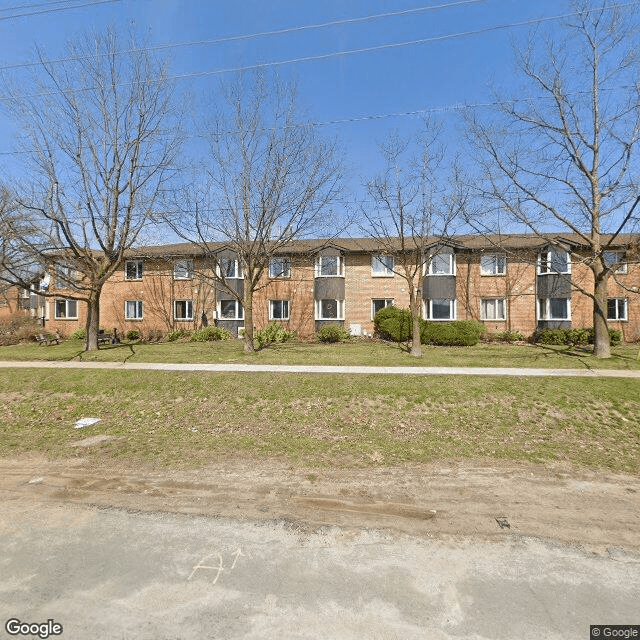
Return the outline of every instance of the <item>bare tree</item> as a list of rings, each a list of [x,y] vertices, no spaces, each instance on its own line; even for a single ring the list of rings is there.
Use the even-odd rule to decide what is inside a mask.
[[[206,172],[205,186],[180,192],[180,215],[170,217],[170,224],[182,238],[199,246],[203,255],[210,258],[213,276],[219,287],[242,305],[244,316],[244,346],[246,354],[253,352],[253,299],[255,292],[265,285],[265,275],[272,257],[283,254],[290,242],[318,235],[325,237],[337,232],[331,209],[342,189],[342,170],[335,146],[320,139],[317,128],[304,121],[297,104],[295,88],[274,77],[258,73],[253,75],[240,75],[220,87],[221,102],[219,112],[207,126],[204,134],[209,144],[209,155],[203,162]],[[244,285],[240,288],[232,279],[240,274]],[[220,243],[224,244],[227,254],[220,253]],[[239,262],[234,267],[229,256]]]
[[[564,26],[563,38],[533,33],[528,48],[517,52],[518,66],[529,92],[523,90],[515,101],[500,100],[495,119],[471,122],[472,137],[482,152],[481,160],[486,180],[484,194],[525,228],[546,240],[555,233],[575,233],[579,250],[574,258],[583,261],[592,274],[593,288],[572,280],[571,285],[592,299],[596,357],[610,357],[610,346],[607,322],[608,281],[621,265],[611,258],[611,250],[623,246],[638,226],[637,206],[640,201],[637,156],[640,133],[640,87],[638,73],[637,23],[633,17],[603,3],[580,0],[573,3],[573,13]]]
[[[384,172],[366,184],[368,194],[373,206],[367,203],[360,208],[365,223],[361,225],[361,231],[375,240],[382,256],[390,256],[393,272],[405,280],[409,294],[412,323],[412,338],[411,355],[418,357],[422,355],[420,335],[420,324],[426,252],[436,242],[446,241],[454,221],[461,216],[467,200],[458,168],[454,166],[452,178],[447,182],[440,182],[444,150],[438,144],[439,128],[434,122],[425,122],[425,133],[414,141],[401,139],[397,134],[392,134],[381,149],[385,164]]]
[[[104,35],[92,34],[79,42],[68,44],[68,55],[64,61],[48,61],[38,51],[38,70],[31,83],[9,90],[7,101],[22,127],[22,146],[27,159],[24,173],[28,176],[16,189],[15,199],[23,231],[18,251],[37,268],[57,271],[57,287],[67,290],[68,297],[87,302],[86,350],[97,349],[101,292],[104,284],[121,264],[126,250],[135,244],[141,231],[152,217],[172,172],[178,148],[179,134],[172,105],[173,93],[164,64],[153,59],[145,50],[131,46],[120,52],[115,34],[109,30]]]

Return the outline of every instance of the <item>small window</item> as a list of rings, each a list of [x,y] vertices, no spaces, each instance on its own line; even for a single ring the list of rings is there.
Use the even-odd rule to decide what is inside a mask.
[[[289,320],[289,300],[269,300],[269,320]]]
[[[570,300],[567,298],[540,298],[538,301],[538,320],[570,320]]]
[[[143,273],[143,263],[140,259],[135,261],[125,261],[125,280],[138,280],[142,279]]]
[[[502,321],[506,319],[505,309],[506,309],[505,299],[481,299],[481,319],[485,320]]]
[[[72,299],[57,299],[55,302],[55,319],[77,319],[77,301]]]
[[[189,260],[178,260],[174,265],[174,269],[173,273],[174,279],[179,280],[191,279],[193,276],[193,262]]]
[[[174,300],[174,319],[177,321],[186,321],[193,320],[193,300]]]
[[[607,319],[617,321],[628,321],[627,312],[628,303],[626,298],[610,298],[607,302]]]
[[[428,271],[429,275],[455,275],[455,255],[452,253],[438,253],[431,256],[428,262]]]
[[[143,320],[143,301],[139,300],[134,300],[132,301],[125,301],[125,320]]]
[[[481,256],[480,264],[481,268],[481,275],[505,275],[506,271],[506,256],[499,254],[486,254]]]
[[[614,273],[619,274],[627,274],[627,264],[625,260],[624,253],[620,251],[604,251],[604,260],[605,264],[609,267],[615,267]]]
[[[388,299],[372,299],[372,320],[375,316],[380,310],[389,306],[393,306],[395,300],[390,298]]]
[[[221,278],[228,279],[242,279],[243,276],[241,266],[237,259],[225,258],[221,258],[218,263],[218,271]]]
[[[393,277],[394,273],[394,257],[387,255],[377,255],[372,257],[372,276],[377,277]]]
[[[223,320],[239,320],[243,319],[243,308],[240,302],[234,299],[232,300],[223,300],[219,301],[219,318]]]
[[[290,260],[286,258],[277,257],[275,258],[271,258],[269,262],[269,278],[291,278],[291,265]]]
[[[567,274],[571,272],[571,265],[569,253],[563,250],[555,248],[550,249],[542,252],[539,257],[538,266],[538,272],[541,274]]]
[[[343,276],[344,261],[341,256],[334,255],[332,256],[319,256],[316,263],[316,277],[339,277]]]
[[[315,300],[316,314],[316,320],[344,320],[344,300],[328,299]]]
[[[455,320],[456,306],[456,301],[453,299],[432,299],[425,301],[425,315],[427,319],[435,321],[450,320]]]
[[[56,275],[56,283],[59,288],[64,288],[68,285],[73,285],[78,279],[78,273],[76,269],[65,263],[59,263],[55,265]]]

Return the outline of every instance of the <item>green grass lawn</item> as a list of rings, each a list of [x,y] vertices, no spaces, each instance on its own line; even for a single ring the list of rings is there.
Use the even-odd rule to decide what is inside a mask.
[[[83,341],[67,340],[61,345],[41,346],[34,343],[0,347],[0,360],[67,360],[131,362],[222,363],[349,365],[416,366],[518,367],[596,369],[640,369],[637,345],[626,345],[612,348],[613,357],[605,360],[595,358],[590,348],[582,348],[530,345],[480,344],[474,347],[442,347],[424,346],[422,358],[410,357],[403,345],[365,340],[355,340],[341,344],[328,344],[295,342],[272,346],[249,356],[244,355],[242,342],[238,340],[206,343],[190,342],[174,342],[151,344],[129,344],[102,346],[98,352],[83,352]]]
[[[196,467],[233,456],[284,459],[301,466],[380,466],[457,459],[525,461],[539,463],[556,462],[583,468],[640,474],[640,382],[630,379],[381,376],[186,373],[182,372],[42,369],[0,369],[0,456],[36,453],[52,458],[79,456],[100,463],[150,464],[175,468]],[[176,345],[183,357],[201,353],[221,353],[218,345]],[[118,438],[89,448],[73,448],[70,443],[94,435],[109,435]],[[334,362],[328,354],[354,354],[353,347],[317,348],[317,361]],[[103,421],[85,429],[72,428],[80,417],[99,417]],[[259,358],[293,358],[296,349],[259,354]],[[242,361],[240,353],[223,344],[228,360]],[[405,355],[385,346],[394,362],[404,362]],[[533,353],[565,361],[567,357],[534,349]],[[170,345],[157,345],[147,353],[152,360],[155,348],[171,354]],[[42,348],[41,353],[54,355],[57,347]],[[100,354],[124,353],[124,349],[102,350]],[[428,349],[423,362],[430,362]],[[60,355],[70,347],[62,345]]]

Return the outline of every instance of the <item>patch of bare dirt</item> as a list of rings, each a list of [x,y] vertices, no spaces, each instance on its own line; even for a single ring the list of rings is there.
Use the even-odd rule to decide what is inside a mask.
[[[528,536],[579,544],[600,552],[613,547],[640,550],[640,477],[577,472],[559,465],[544,466],[487,461],[483,463],[449,461],[436,464],[367,469],[298,469],[281,462],[246,460],[227,460],[190,472],[128,467],[116,464],[98,466],[80,458],[52,462],[32,457],[0,460],[0,497],[5,500],[70,502],[97,506],[262,520],[281,520],[312,528],[333,525],[348,528],[375,528],[422,537],[498,539],[507,536]]]

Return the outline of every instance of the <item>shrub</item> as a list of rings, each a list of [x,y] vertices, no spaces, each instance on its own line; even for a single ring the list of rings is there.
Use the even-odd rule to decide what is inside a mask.
[[[410,340],[412,336],[412,323],[411,314],[408,309],[401,309],[394,306],[389,306],[378,311],[374,318],[374,324],[376,333],[380,338],[397,342],[406,342]]]
[[[349,340],[350,336],[348,331],[344,327],[333,324],[324,325],[316,334],[317,341],[327,343],[345,342]]]
[[[511,343],[526,340],[525,336],[521,333],[517,331],[513,331],[505,330],[507,331],[500,332],[493,334],[489,334],[489,340],[493,340],[502,342]]]
[[[175,341],[181,338],[187,338],[191,336],[191,331],[187,329],[180,328],[172,331],[167,334],[165,340],[170,342]]]
[[[594,327],[588,328],[554,329],[542,329],[536,330],[530,339],[531,342],[540,344],[553,345],[585,345],[594,343]],[[622,340],[622,334],[620,330],[609,329],[610,346],[617,346],[621,344]]]
[[[480,337],[486,330],[483,324],[473,320],[465,321],[437,322],[421,321],[421,342],[425,344],[445,346],[473,346],[479,343]]]
[[[39,334],[44,332],[42,328],[35,320],[29,318],[14,318],[0,325],[0,345],[5,346],[16,344],[26,341],[34,341]]]
[[[263,348],[271,344],[288,342],[295,338],[295,332],[286,329],[283,325],[276,322],[272,322],[260,330],[254,332],[254,339],[258,342],[259,348]]]
[[[164,333],[160,330],[155,329],[151,329],[145,333],[142,337],[143,341],[150,343],[159,342],[164,339]]]
[[[214,326],[212,325],[192,332],[190,335],[190,341],[195,342],[205,342],[212,341],[227,340],[231,338],[231,333],[222,327]]]
[[[71,339],[81,340],[85,340],[86,338],[86,329],[84,328],[78,328],[77,330],[72,333],[69,337]]]
[[[622,332],[618,330],[610,329],[609,328],[609,332],[610,342],[611,346],[619,346],[622,342]]]
[[[132,341],[140,340],[141,336],[140,331],[138,330],[131,330],[126,333],[126,336],[125,336],[127,340]]]

